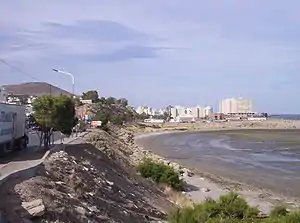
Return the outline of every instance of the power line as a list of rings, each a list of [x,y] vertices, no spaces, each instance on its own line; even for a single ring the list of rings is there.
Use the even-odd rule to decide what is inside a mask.
[[[31,78],[37,81],[41,81],[39,79],[32,75],[26,72],[22,71],[22,70],[15,66],[10,64],[4,60],[0,58],[0,62],[1,62],[6,65],[13,69],[17,70],[18,72]],[[52,93],[52,88],[51,84],[48,84],[50,88],[50,96]]]
[[[1,62],[6,65],[13,69],[18,71],[18,72],[31,78],[37,81],[39,81],[39,79],[28,73],[23,71],[17,67],[13,65],[10,64],[4,60],[0,58],[0,62]]]

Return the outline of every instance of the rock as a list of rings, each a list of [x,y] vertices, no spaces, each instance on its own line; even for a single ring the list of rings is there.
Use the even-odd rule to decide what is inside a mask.
[[[89,192],[85,194],[92,196],[92,197],[96,194],[92,192]]]
[[[98,212],[98,210],[96,206],[92,206],[90,207],[86,207],[92,212]]]
[[[27,217],[33,217],[42,216],[45,212],[45,207],[43,203],[42,199],[38,199],[28,202],[22,202],[22,207],[29,213],[25,215],[30,215]]]
[[[75,209],[75,211],[82,215],[85,215],[86,213],[86,209],[82,207],[78,206],[76,206]]]
[[[60,185],[66,184],[65,183],[61,181],[57,181],[56,183],[55,181],[55,184]]]
[[[90,170],[86,167],[83,167],[83,170],[88,171]]]
[[[183,176],[187,177],[191,177],[195,174],[193,172],[186,168],[185,168],[181,171],[183,171]]]
[[[74,198],[74,196],[73,195],[68,193],[68,195],[70,198]]]
[[[106,180],[106,183],[111,186],[115,184],[114,183],[110,181]]]
[[[201,188],[201,191],[204,192],[209,192],[212,191],[208,188]]]

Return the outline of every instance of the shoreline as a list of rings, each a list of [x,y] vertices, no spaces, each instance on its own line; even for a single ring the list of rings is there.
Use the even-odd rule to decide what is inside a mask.
[[[234,190],[245,198],[251,206],[258,206],[263,214],[268,214],[273,205],[285,203],[289,208],[293,209],[299,206],[300,200],[296,197],[289,197],[265,188],[260,187],[256,185],[251,185],[247,183],[205,171],[195,168],[186,168],[184,164],[178,160],[170,160],[151,151],[147,147],[142,145],[137,141],[148,138],[152,136],[177,133],[208,132],[238,130],[271,130],[268,128],[265,129],[261,128],[233,128],[231,129],[225,128],[219,129],[198,129],[194,131],[177,131],[179,130],[160,131],[146,132],[142,132],[135,134],[134,141],[136,145],[149,152],[147,155],[157,161],[167,163],[173,166],[195,173],[193,176],[184,175],[183,180],[194,189],[183,193],[194,202],[198,203],[204,200],[208,196],[214,199],[218,198],[220,195],[228,193],[230,190]],[[278,129],[275,130],[286,130],[286,128]],[[300,131],[300,129],[291,128],[297,131]]]

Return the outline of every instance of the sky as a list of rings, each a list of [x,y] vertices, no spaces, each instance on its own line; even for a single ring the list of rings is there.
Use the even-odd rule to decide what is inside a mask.
[[[36,81],[45,81],[72,92],[72,83],[69,76],[52,72],[52,67],[75,74],[75,91],[78,95],[88,90],[97,90],[100,96],[126,97],[132,106],[147,105],[155,107],[163,107],[169,105],[181,105],[185,106],[212,105],[216,111],[219,100],[229,97],[240,97],[249,98],[254,101],[254,110],[260,112],[283,113],[300,113],[299,93],[300,73],[300,1],[294,0],[224,0],[191,0],[187,1],[177,0],[86,0],[53,0],[49,1],[35,0],[0,0],[0,59],[18,68],[21,72],[0,62],[1,84],[12,84]]]

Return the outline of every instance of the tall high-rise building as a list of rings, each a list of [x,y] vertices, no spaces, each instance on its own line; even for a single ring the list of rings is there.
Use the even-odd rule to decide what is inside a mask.
[[[253,111],[253,104],[252,100],[244,98],[226,98],[228,99],[223,99],[219,104],[219,112],[222,113],[226,114],[231,113],[252,113]]]
[[[207,105],[204,109],[204,113],[205,117],[206,117],[210,116],[213,112],[213,111],[212,107],[208,106]]]

